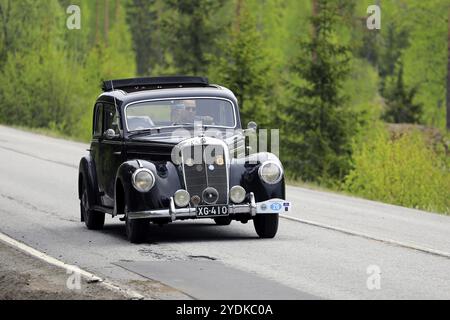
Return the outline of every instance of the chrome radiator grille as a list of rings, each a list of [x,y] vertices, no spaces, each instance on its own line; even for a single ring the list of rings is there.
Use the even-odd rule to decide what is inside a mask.
[[[182,157],[182,164],[185,186],[191,197],[198,196],[202,199],[202,204],[205,204],[202,197],[203,192],[206,188],[211,187],[217,190],[219,195],[217,204],[224,204],[228,203],[228,179],[227,166],[225,162],[226,157],[225,156],[223,147],[219,145],[194,145],[184,147],[181,151]],[[215,161],[219,155],[222,155],[223,163],[218,163]],[[214,152],[209,152],[214,149]]]

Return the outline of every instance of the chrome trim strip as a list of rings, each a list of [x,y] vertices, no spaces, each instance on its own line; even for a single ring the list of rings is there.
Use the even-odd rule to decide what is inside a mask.
[[[204,191],[208,188],[210,187],[209,184],[209,175],[208,166],[206,162],[206,157],[205,150],[206,152],[205,144],[203,144],[202,147],[203,151],[202,154],[204,165],[205,174],[206,180],[206,187],[203,191],[201,197],[202,195],[202,199],[204,202],[203,195]],[[218,196],[220,196],[217,191],[216,189],[216,191]]]
[[[253,217],[256,216],[257,212],[257,205],[255,199],[254,193],[252,193],[254,192],[250,193],[250,212]]]
[[[174,199],[172,196],[170,199],[170,204],[169,211],[171,218],[171,219],[173,223],[176,219],[176,209]]]

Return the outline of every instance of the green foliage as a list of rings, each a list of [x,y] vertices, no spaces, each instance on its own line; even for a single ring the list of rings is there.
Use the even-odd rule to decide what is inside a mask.
[[[4,121],[10,124],[21,125],[27,125],[31,127],[50,127],[67,134],[74,132],[77,127],[78,118],[82,117],[76,89],[82,89],[81,85],[82,81],[78,72],[63,55],[61,51],[54,47],[48,47],[32,54],[23,54],[9,55],[5,66],[0,75],[0,95],[2,102],[0,109]],[[18,72],[24,77],[15,77]]]
[[[208,68],[206,57],[209,54],[216,54],[215,41],[217,35],[223,31],[222,21],[217,19],[217,15],[224,4],[225,0],[166,0],[168,9],[171,13],[170,18],[165,21],[166,26],[164,30],[167,32],[169,46],[171,50],[176,68],[180,73],[185,74],[201,75],[206,74]]]
[[[250,121],[256,121],[263,126],[268,124],[268,99],[270,92],[269,80],[270,64],[270,57],[267,51],[263,46],[262,35],[258,32],[255,17],[247,5],[242,1],[238,1],[238,5],[236,20],[233,25],[229,28],[229,35],[227,41],[220,39],[218,45],[223,55],[212,59],[210,73],[215,82],[219,83],[227,87],[233,91],[239,101],[242,120],[244,125]]]
[[[392,88],[385,88],[386,84],[391,83],[394,87],[398,77],[400,63],[403,67],[403,74],[404,92],[406,96],[411,95],[409,104],[422,105],[422,110],[419,121],[427,125],[445,129],[445,108],[446,90],[448,19],[448,0],[434,0],[430,1],[410,0],[408,1],[383,1],[382,6],[382,27],[380,31],[368,31],[365,27],[365,20],[363,23],[362,32],[355,37],[356,41],[353,45],[355,52],[361,57],[365,58],[379,70],[380,78],[380,93],[387,101],[391,100],[385,89],[392,92]],[[367,6],[365,2],[359,2],[356,10],[363,14]],[[393,103],[400,107],[401,99],[394,99]]]
[[[131,30],[133,41],[133,48],[136,56],[137,72],[140,75],[146,76],[152,73],[156,65],[161,65],[164,61],[163,52],[163,48],[166,44],[163,36],[162,27],[164,4],[166,2],[159,0],[131,0],[127,8],[127,20]]]
[[[343,91],[348,97],[348,105],[353,111],[358,113],[365,122],[370,122],[379,119],[381,114],[382,108],[380,101],[380,96],[378,92],[378,88],[379,78],[376,70],[364,60],[355,57],[349,61],[349,74],[343,85]]]
[[[7,31],[17,37],[16,30],[19,34],[20,38],[11,43],[11,47],[5,46],[6,54],[3,67],[0,71],[0,98],[2,102],[0,106],[0,120],[9,124],[26,125],[33,127],[51,127],[66,133],[72,132],[76,127],[77,120],[80,116],[80,109],[76,101],[76,89],[80,89],[80,83],[79,72],[68,59],[61,44],[55,40],[60,34],[57,27],[62,22],[59,5],[55,2],[41,1],[33,1],[33,9],[27,11],[28,2],[17,2],[5,1],[1,4],[3,12],[7,12],[11,21],[21,17],[23,12],[27,12],[30,16],[23,19],[31,19],[19,30],[12,29]],[[25,48],[21,47],[24,43],[28,44]],[[24,35],[20,36],[23,31]]]
[[[387,29],[387,33],[383,40],[381,48],[379,48],[379,56],[378,60],[376,64],[379,68],[380,82],[380,90],[383,96],[386,86],[386,81],[388,81],[390,77],[395,76],[398,69],[397,67],[400,62],[401,65],[401,60],[404,49],[408,47],[409,43],[409,34],[407,30],[401,29],[393,23],[388,23],[386,29]]]
[[[113,12],[110,28],[102,31],[104,36],[96,41],[95,35],[90,42],[90,36],[101,32],[97,29],[92,30],[90,20],[99,18],[101,7],[92,6],[92,2],[83,0],[78,3],[82,10],[82,30],[69,31],[66,27],[65,1],[47,0],[20,1],[0,0],[0,19],[4,30],[0,55],[5,57],[0,64],[0,121],[7,124],[40,128],[49,128],[63,134],[86,140],[90,138],[93,102],[99,93],[101,79],[133,76],[135,72],[135,58],[131,48],[131,38],[125,19],[123,3],[117,1],[110,11]],[[19,27],[15,21],[25,21]],[[94,10],[94,14],[90,14],[90,10]]]
[[[420,132],[407,133],[393,140],[383,126],[378,125],[372,128],[365,140],[356,149],[354,157],[354,169],[346,178],[343,188],[352,193],[370,199],[420,209],[450,214],[450,167],[445,162],[444,154],[429,148]]]
[[[398,20],[403,21],[407,24],[410,31],[410,46],[406,48],[403,55],[405,78],[405,84],[409,87],[417,87],[418,91],[415,97],[415,102],[423,105],[423,122],[427,125],[436,127],[441,129],[445,129],[445,110],[446,88],[447,65],[448,59],[447,53],[448,33],[448,16],[449,4],[448,0],[442,0],[424,1],[414,0],[408,2],[408,10],[403,11],[403,15],[409,16],[404,18],[400,12]]]
[[[403,66],[400,62],[398,69],[398,73],[395,78],[389,78],[393,82],[385,84],[384,95],[386,99],[386,109],[383,115],[383,119],[387,122],[396,123],[420,123],[422,112],[422,105],[413,101],[417,92],[417,88],[413,88],[409,89],[405,88],[403,77]]]
[[[407,88],[404,81],[404,75],[403,52],[409,45],[409,34],[408,29],[402,29],[394,23],[387,24],[387,35],[385,36],[383,44],[379,50],[379,57],[376,65],[378,66],[380,79],[380,93],[384,98],[386,102],[386,109],[382,116],[384,121],[396,123],[420,123],[422,115],[422,105],[414,102],[419,87]]]
[[[283,153],[286,166],[294,177],[300,177],[306,181],[315,180],[324,181],[343,178],[350,168],[350,160],[352,152],[352,138],[356,134],[358,125],[357,115],[346,105],[347,99],[342,93],[342,86],[348,74],[349,52],[347,48],[337,43],[335,39],[335,28],[337,19],[335,2],[318,1],[319,13],[311,19],[315,33],[310,41],[302,44],[302,49],[296,62],[293,67],[293,72],[297,74],[300,79],[292,85],[294,97],[284,109],[284,134]]]

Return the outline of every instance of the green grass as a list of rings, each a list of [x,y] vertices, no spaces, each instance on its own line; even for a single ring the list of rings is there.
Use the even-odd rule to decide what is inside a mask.
[[[88,140],[78,137],[68,135],[52,129],[46,128],[32,128],[24,126],[12,125],[6,125],[2,124],[2,125],[10,127],[16,129],[24,131],[41,135],[59,139],[69,140],[75,142],[85,143],[89,143],[89,138]]]
[[[354,156],[354,168],[346,178],[342,186],[344,190],[356,195],[373,200],[437,213],[450,214],[450,164],[448,156],[441,148],[430,145],[426,140],[424,134],[418,131],[408,132],[394,138],[384,129],[377,129],[368,138],[357,147]]]

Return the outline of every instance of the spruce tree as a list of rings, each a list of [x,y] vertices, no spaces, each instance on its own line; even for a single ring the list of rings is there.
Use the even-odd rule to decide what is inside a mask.
[[[162,0],[131,0],[127,7],[127,20],[130,26],[133,42],[133,47],[136,55],[137,73],[143,76],[150,75],[152,72],[156,64],[161,63],[162,45],[161,40],[161,14],[160,9],[163,5]]]
[[[215,43],[216,37],[222,33],[223,29],[222,22],[217,18],[217,14],[223,6],[226,0],[168,0],[166,4],[172,15],[165,20],[165,30],[170,38],[170,49],[174,62],[179,74],[205,75],[208,67],[206,58],[208,54],[217,54]]]
[[[384,121],[392,123],[412,123],[416,124],[420,123],[422,114],[422,104],[413,102],[417,91],[417,87],[410,88],[406,88],[403,77],[403,65],[400,61],[396,68],[397,72],[394,77],[388,78],[392,81],[387,81],[384,90],[384,96],[386,100],[386,108],[383,117]]]
[[[284,122],[281,143],[285,164],[292,176],[308,181],[330,182],[336,179],[341,179],[349,172],[352,149],[352,140],[357,130],[359,117],[346,106],[347,99],[341,90],[348,73],[350,54],[348,48],[336,42],[335,31],[337,20],[337,1],[316,0],[315,13],[311,19],[313,34],[310,40],[301,43],[301,49],[298,56],[291,69],[294,80],[291,81],[292,99],[284,108],[284,112],[280,119]]]
[[[240,106],[241,116],[244,125],[249,121],[256,121],[262,125],[267,125],[269,121],[268,98],[270,94],[269,79],[270,61],[267,50],[263,47],[263,41],[261,33],[257,29],[256,20],[249,7],[242,0],[238,0],[236,6],[235,20],[228,32],[228,40],[224,41],[222,38],[218,40],[222,55],[220,57],[212,60],[210,73],[212,74],[215,81],[228,87],[234,92],[238,100]]]

